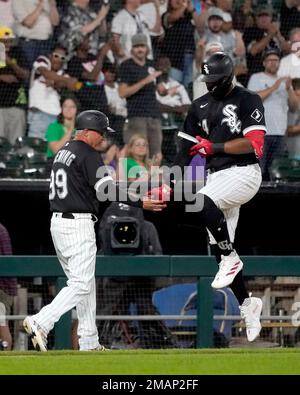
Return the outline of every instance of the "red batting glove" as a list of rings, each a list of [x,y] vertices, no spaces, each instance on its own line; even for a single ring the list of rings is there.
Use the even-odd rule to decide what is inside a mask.
[[[170,196],[173,190],[168,186],[168,185],[164,184],[159,187],[153,188],[145,194],[153,199],[155,199],[164,201],[168,201],[170,200]]]
[[[193,156],[200,153],[203,156],[209,156],[213,154],[214,153],[213,148],[213,143],[210,141],[206,139],[199,137],[201,136],[196,136],[196,138],[199,142],[199,143],[194,145],[190,150],[190,155]]]

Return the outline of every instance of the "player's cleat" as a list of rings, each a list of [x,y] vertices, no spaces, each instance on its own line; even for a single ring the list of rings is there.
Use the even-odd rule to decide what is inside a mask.
[[[216,275],[211,285],[215,289],[223,288],[231,284],[237,274],[241,271],[243,267],[243,263],[236,252],[234,250],[227,256],[222,255],[222,260],[219,265],[219,270]]]
[[[102,345],[100,345],[94,349],[90,350],[91,351],[101,351],[102,352],[107,351],[109,350]]]
[[[262,309],[262,299],[254,297],[250,297],[245,299],[243,303],[240,307],[241,317],[245,320],[247,337],[248,341],[251,342],[255,340],[259,335],[261,328],[260,317]]]
[[[23,322],[23,326],[25,330],[29,336],[35,349],[38,351],[46,352],[47,350],[47,336],[37,323],[36,323],[32,317],[29,316],[25,318]]]
[[[99,351],[101,352],[108,351],[110,350],[106,348],[102,345],[97,346],[96,348],[83,350],[83,349],[79,351],[88,351],[86,352],[93,351]]]

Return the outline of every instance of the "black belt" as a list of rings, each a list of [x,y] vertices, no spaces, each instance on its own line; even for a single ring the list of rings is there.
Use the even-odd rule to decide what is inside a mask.
[[[63,213],[61,217],[63,218],[70,219],[75,219],[74,215],[71,213]]]
[[[249,165],[255,164],[256,163],[252,163],[250,164],[232,164],[224,166],[219,168],[211,167],[207,169],[211,173],[217,172],[223,170],[228,169],[228,168],[236,166],[237,167],[245,167]]]

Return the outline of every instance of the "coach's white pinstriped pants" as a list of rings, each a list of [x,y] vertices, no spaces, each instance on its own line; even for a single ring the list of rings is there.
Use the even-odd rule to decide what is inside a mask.
[[[212,199],[216,205],[218,207],[223,211],[227,224],[230,241],[234,243],[235,231],[237,226],[239,215],[240,206],[253,198],[258,191],[261,184],[262,178],[261,171],[258,163],[241,167],[234,166],[227,169],[218,171],[208,175],[207,180],[207,184],[201,189],[198,192],[206,195]],[[217,243],[209,231],[210,244],[215,244]]]
[[[76,306],[79,324],[78,330],[80,350],[89,350],[99,347],[98,334],[96,323],[96,294],[95,281],[96,241],[93,221],[90,214],[77,214],[77,219],[69,219],[57,217],[54,212],[51,221],[51,231],[52,237],[58,258],[68,279],[67,286],[62,289],[50,304],[42,308],[40,312],[33,316],[34,320],[48,333],[63,314],[70,310]]]

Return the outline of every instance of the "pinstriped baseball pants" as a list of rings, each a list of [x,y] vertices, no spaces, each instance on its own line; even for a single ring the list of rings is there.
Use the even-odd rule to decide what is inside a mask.
[[[57,217],[54,212],[51,221],[51,233],[56,252],[61,265],[68,279],[67,286],[61,290],[50,304],[42,308],[40,312],[32,318],[48,333],[63,314],[70,310],[76,306],[79,325],[78,330],[80,350],[90,350],[99,347],[98,334],[96,323],[96,298],[95,275],[95,267],[97,247],[93,221],[90,214],[76,214],[81,218],[69,219]]]
[[[258,191],[261,184],[262,178],[261,171],[258,163],[241,167],[233,166],[227,169],[218,171],[208,175],[207,180],[207,184],[197,192],[208,196],[213,200],[217,207],[223,211],[226,220],[231,243],[234,242],[236,228],[238,222],[240,206],[253,198]],[[211,233],[208,231],[210,244],[217,244]]]

